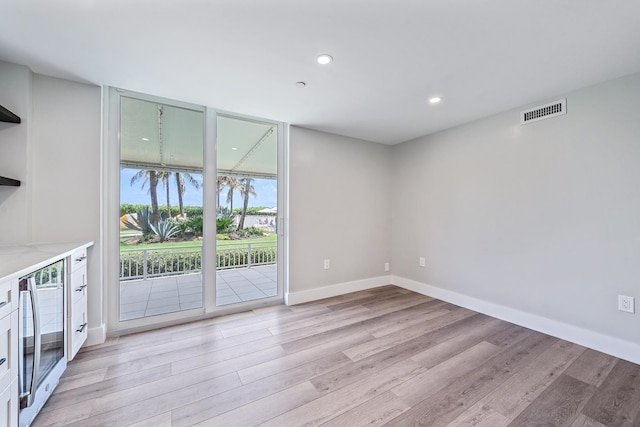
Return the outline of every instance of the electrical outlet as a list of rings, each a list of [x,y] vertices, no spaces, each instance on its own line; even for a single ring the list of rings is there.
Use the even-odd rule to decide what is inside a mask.
[[[426,261],[424,257],[420,257],[419,260],[419,266],[421,267],[425,267],[426,265]]]
[[[330,269],[330,259],[325,259],[324,262],[324,269],[326,270]]]
[[[384,265],[384,271],[387,272],[389,271],[390,267],[389,263],[387,261]]]
[[[633,313],[635,312],[634,305],[634,297],[626,296],[622,295],[618,295],[618,310]]]

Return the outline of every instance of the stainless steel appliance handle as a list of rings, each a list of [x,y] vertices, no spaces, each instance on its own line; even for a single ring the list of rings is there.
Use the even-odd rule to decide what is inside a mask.
[[[33,319],[34,337],[34,347],[33,366],[30,391],[27,395],[26,404],[27,408],[32,405],[37,385],[37,380],[39,372],[41,352],[41,343],[40,318],[38,299],[38,295],[34,277],[27,278],[27,292],[29,292],[31,299]]]

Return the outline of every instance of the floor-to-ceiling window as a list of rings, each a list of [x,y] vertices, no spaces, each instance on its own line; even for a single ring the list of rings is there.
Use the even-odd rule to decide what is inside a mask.
[[[286,195],[284,124],[215,111],[206,107],[110,88],[108,92],[106,167],[107,180],[105,184],[107,225],[105,232],[113,237],[105,256],[109,326],[109,330],[119,330],[175,321],[180,319],[233,311],[282,301],[285,272],[284,221]]]
[[[119,320],[123,321],[181,311],[203,308],[203,283],[201,274],[203,233],[203,194],[204,112],[122,95],[120,105],[120,282]]]
[[[278,128],[277,124],[252,120],[226,115],[217,115],[217,220],[216,259],[217,266],[216,295],[216,305],[221,306],[278,296],[277,264],[278,256]]]

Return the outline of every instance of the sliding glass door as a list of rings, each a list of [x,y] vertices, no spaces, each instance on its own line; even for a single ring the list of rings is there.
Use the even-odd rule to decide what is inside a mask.
[[[204,294],[201,270],[203,238],[203,180],[204,112],[192,109],[122,95],[120,129],[120,235],[119,320],[124,321],[176,312],[203,308]]]
[[[265,299],[278,296],[278,124],[253,120],[227,115],[217,115],[217,178],[216,305],[221,306]]]
[[[283,124],[219,112],[212,109],[118,89],[108,90],[108,141],[105,150],[107,180],[105,184],[109,219],[105,232],[109,237],[105,256],[109,325],[112,331],[169,323],[183,319],[232,312],[283,301],[285,274],[285,182],[285,129]]]

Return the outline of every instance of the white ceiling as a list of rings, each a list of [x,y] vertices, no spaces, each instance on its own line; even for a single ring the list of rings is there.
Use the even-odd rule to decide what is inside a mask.
[[[121,151],[121,165],[128,167],[149,168],[160,170],[169,170],[199,172],[203,171],[204,133],[204,112],[134,98],[124,94],[121,99],[121,127],[120,131]],[[218,115],[216,128],[217,136],[217,174],[274,178],[277,175],[277,145],[278,127],[274,124],[223,115]]]
[[[522,105],[546,101],[574,89],[640,71],[640,0],[627,0],[195,0],[2,0],[0,15],[0,59],[30,66],[34,72],[93,83],[109,85],[383,143],[394,144]],[[334,58],[332,65],[320,66],[314,60],[319,53],[330,53]],[[431,106],[426,99],[435,94],[443,96],[441,105]],[[296,88],[296,81],[306,81],[306,88]]]
[[[204,135],[204,115],[202,111],[195,111],[168,105],[160,105],[156,103],[137,99],[122,95],[121,102],[121,130],[120,134],[121,148],[121,164],[131,167],[138,166],[143,167],[150,166],[161,169],[166,168],[171,170],[202,171],[203,167]]]
[[[278,130],[276,125],[230,117],[218,116],[217,121],[217,170],[218,174],[272,178],[277,176],[277,142]]]

